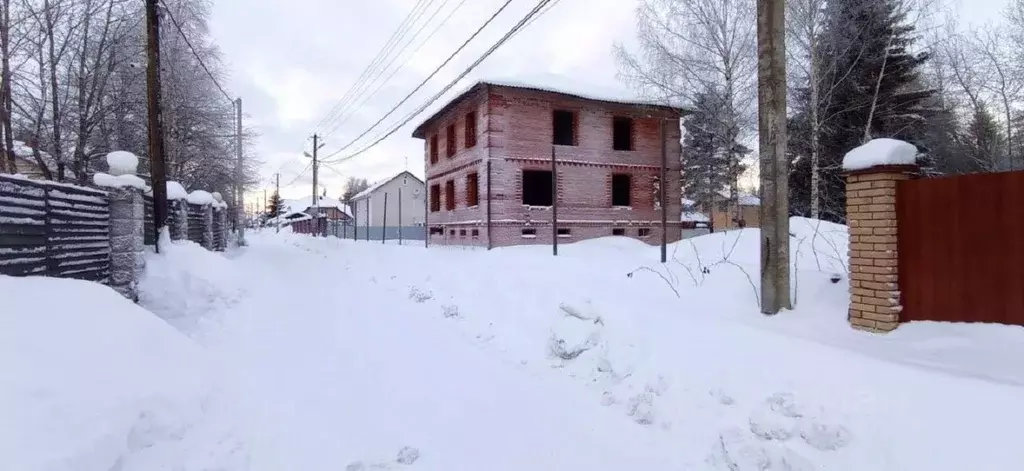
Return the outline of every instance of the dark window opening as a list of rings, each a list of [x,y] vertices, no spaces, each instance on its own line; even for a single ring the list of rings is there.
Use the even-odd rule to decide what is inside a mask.
[[[429,151],[430,155],[430,160],[431,164],[435,164],[439,161],[438,154],[438,136],[439,135],[435,134],[430,137],[430,147]]]
[[[631,180],[630,174],[612,174],[612,206],[630,206]]]
[[[625,234],[625,228],[613,228],[612,231],[612,235],[617,236],[624,236]]]
[[[522,175],[522,200],[523,204],[533,206],[550,206],[553,204],[552,191],[552,172],[543,170],[523,170]]]
[[[555,110],[553,113],[553,144],[560,145],[572,146],[576,145],[576,121],[574,112],[565,110]]]
[[[435,184],[430,187],[430,212],[436,212],[440,211],[441,206],[440,201],[440,184]]]
[[[456,231],[455,229],[451,229],[449,232],[452,237],[454,237],[456,233]]]
[[[613,117],[613,150],[629,151],[633,150],[633,119],[625,117]]]
[[[476,112],[469,112],[465,118],[465,147],[470,148],[476,145]]]
[[[430,230],[430,234],[433,235],[443,235],[443,229],[440,227],[431,227]]]
[[[467,206],[477,206],[479,202],[479,190],[478,173],[472,173],[467,176],[466,183],[466,194]]]
[[[460,237],[464,237],[467,235],[467,231],[465,229],[461,229],[460,231],[459,229],[459,235]]]
[[[477,229],[473,229],[471,232],[472,237],[478,237],[479,235],[479,230]]]
[[[536,235],[536,229],[534,228],[523,228],[521,231],[521,235],[525,237],[535,237]]]
[[[650,236],[651,232],[651,228],[639,228],[638,231],[638,236],[641,237],[646,237]]]
[[[445,183],[445,206],[447,210],[454,210],[456,206],[455,195],[455,185],[453,180],[450,180]]]
[[[558,237],[567,237],[571,236],[571,229],[567,228],[558,228],[557,233]]]
[[[455,155],[456,151],[456,144],[455,125],[450,123],[446,130],[446,156],[450,158]]]

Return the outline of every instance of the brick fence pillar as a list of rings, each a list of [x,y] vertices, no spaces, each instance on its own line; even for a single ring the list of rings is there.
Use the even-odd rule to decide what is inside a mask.
[[[214,250],[215,248],[213,233],[213,210],[212,205],[208,204],[202,205],[202,224],[203,228],[201,245],[208,250]]]
[[[917,167],[912,165],[880,166],[846,173],[846,212],[849,229],[850,302],[848,320],[854,328],[877,332],[889,332],[898,326],[901,307],[898,279],[898,223],[896,209],[896,182],[908,179],[917,172]]]
[[[138,300],[137,284],[145,266],[144,243],[144,205],[142,191],[131,187],[113,188],[109,193],[111,252],[111,279],[110,286],[127,298],[134,301]]]

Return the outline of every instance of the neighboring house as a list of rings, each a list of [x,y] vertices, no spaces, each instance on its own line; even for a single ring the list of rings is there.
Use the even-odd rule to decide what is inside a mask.
[[[428,220],[430,243],[495,246],[565,242],[615,235],[632,237],[652,244],[660,242],[662,212],[658,199],[663,151],[667,157],[667,194],[680,195],[680,117],[685,113],[682,109],[615,97],[591,97],[555,89],[495,81],[481,81],[459,95],[417,127],[412,136],[425,140],[425,159],[429,198]],[[668,241],[680,240],[682,226],[692,227],[692,223],[680,221],[681,207],[678,196],[667,200]],[[557,202],[557,234],[553,227],[553,203]]]
[[[317,200],[317,208],[316,212],[330,221],[337,221],[346,222],[351,220],[352,216],[348,206],[337,199],[324,196],[320,196]],[[285,211],[303,213],[313,216],[314,212],[313,196],[303,198],[290,200],[285,200],[283,204]]]
[[[296,222],[308,220],[312,219],[311,215],[302,211],[290,211],[283,214],[278,218],[268,218],[266,225],[269,227],[280,225],[282,227],[286,227]]]
[[[34,149],[23,141],[13,140],[16,169],[15,173],[21,174],[27,177],[35,179],[42,179],[44,175],[34,155]],[[51,156],[44,151],[40,151],[41,157],[45,163],[52,164],[53,160]]]
[[[378,241],[382,236],[388,239],[397,239],[400,233],[403,239],[417,239],[421,240],[425,237],[424,220],[426,199],[424,182],[408,171],[403,171],[392,177],[379,181],[351,198],[350,203],[354,212],[355,236],[359,238],[367,238]]]
[[[730,201],[729,192],[724,190],[716,194],[712,205],[698,204],[694,206],[706,213],[710,213],[712,228],[715,231],[743,228],[757,228],[760,224],[760,198],[752,194],[740,192],[736,201]]]

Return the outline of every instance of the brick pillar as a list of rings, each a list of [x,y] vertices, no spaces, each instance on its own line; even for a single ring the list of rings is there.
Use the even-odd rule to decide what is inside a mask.
[[[144,205],[142,191],[129,187],[113,188],[109,192],[111,252],[111,287],[127,298],[134,301],[138,300],[138,280],[145,266],[144,245]]]
[[[202,224],[203,228],[202,237],[202,246],[208,250],[214,250],[215,247],[213,235],[213,209],[211,204],[202,205]]]
[[[169,216],[168,221],[170,236],[172,240],[188,240],[188,208],[186,200],[172,200],[168,202],[169,210]]]
[[[877,332],[887,332],[897,328],[899,321],[899,314],[902,310],[898,280],[898,222],[896,212],[896,186],[898,181],[909,179],[917,170],[917,166],[881,166],[846,173],[846,212],[849,231],[850,301],[848,320],[854,328]]]

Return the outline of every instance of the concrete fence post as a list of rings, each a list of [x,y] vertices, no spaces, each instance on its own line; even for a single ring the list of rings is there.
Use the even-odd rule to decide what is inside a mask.
[[[850,300],[848,320],[852,327],[875,332],[889,332],[899,325],[901,309],[898,264],[899,256],[898,251],[897,182],[909,179],[918,172],[916,165],[881,165],[846,172],[846,211],[849,235]]]
[[[170,219],[168,223],[171,240],[188,240],[188,211],[187,202],[183,199],[171,200],[168,202]]]
[[[132,301],[138,301],[138,281],[145,267],[144,244],[144,205],[142,192],[138,189],[129,187],[115,188],[109,192],[110,210],[111,264],[111,287]]]
[[[208,250],[214,250],[215,246],[213,232],[213,207],[209,204],[202,205],[202,225],[203,229],[202,234],[202,241],[201,245]]]

